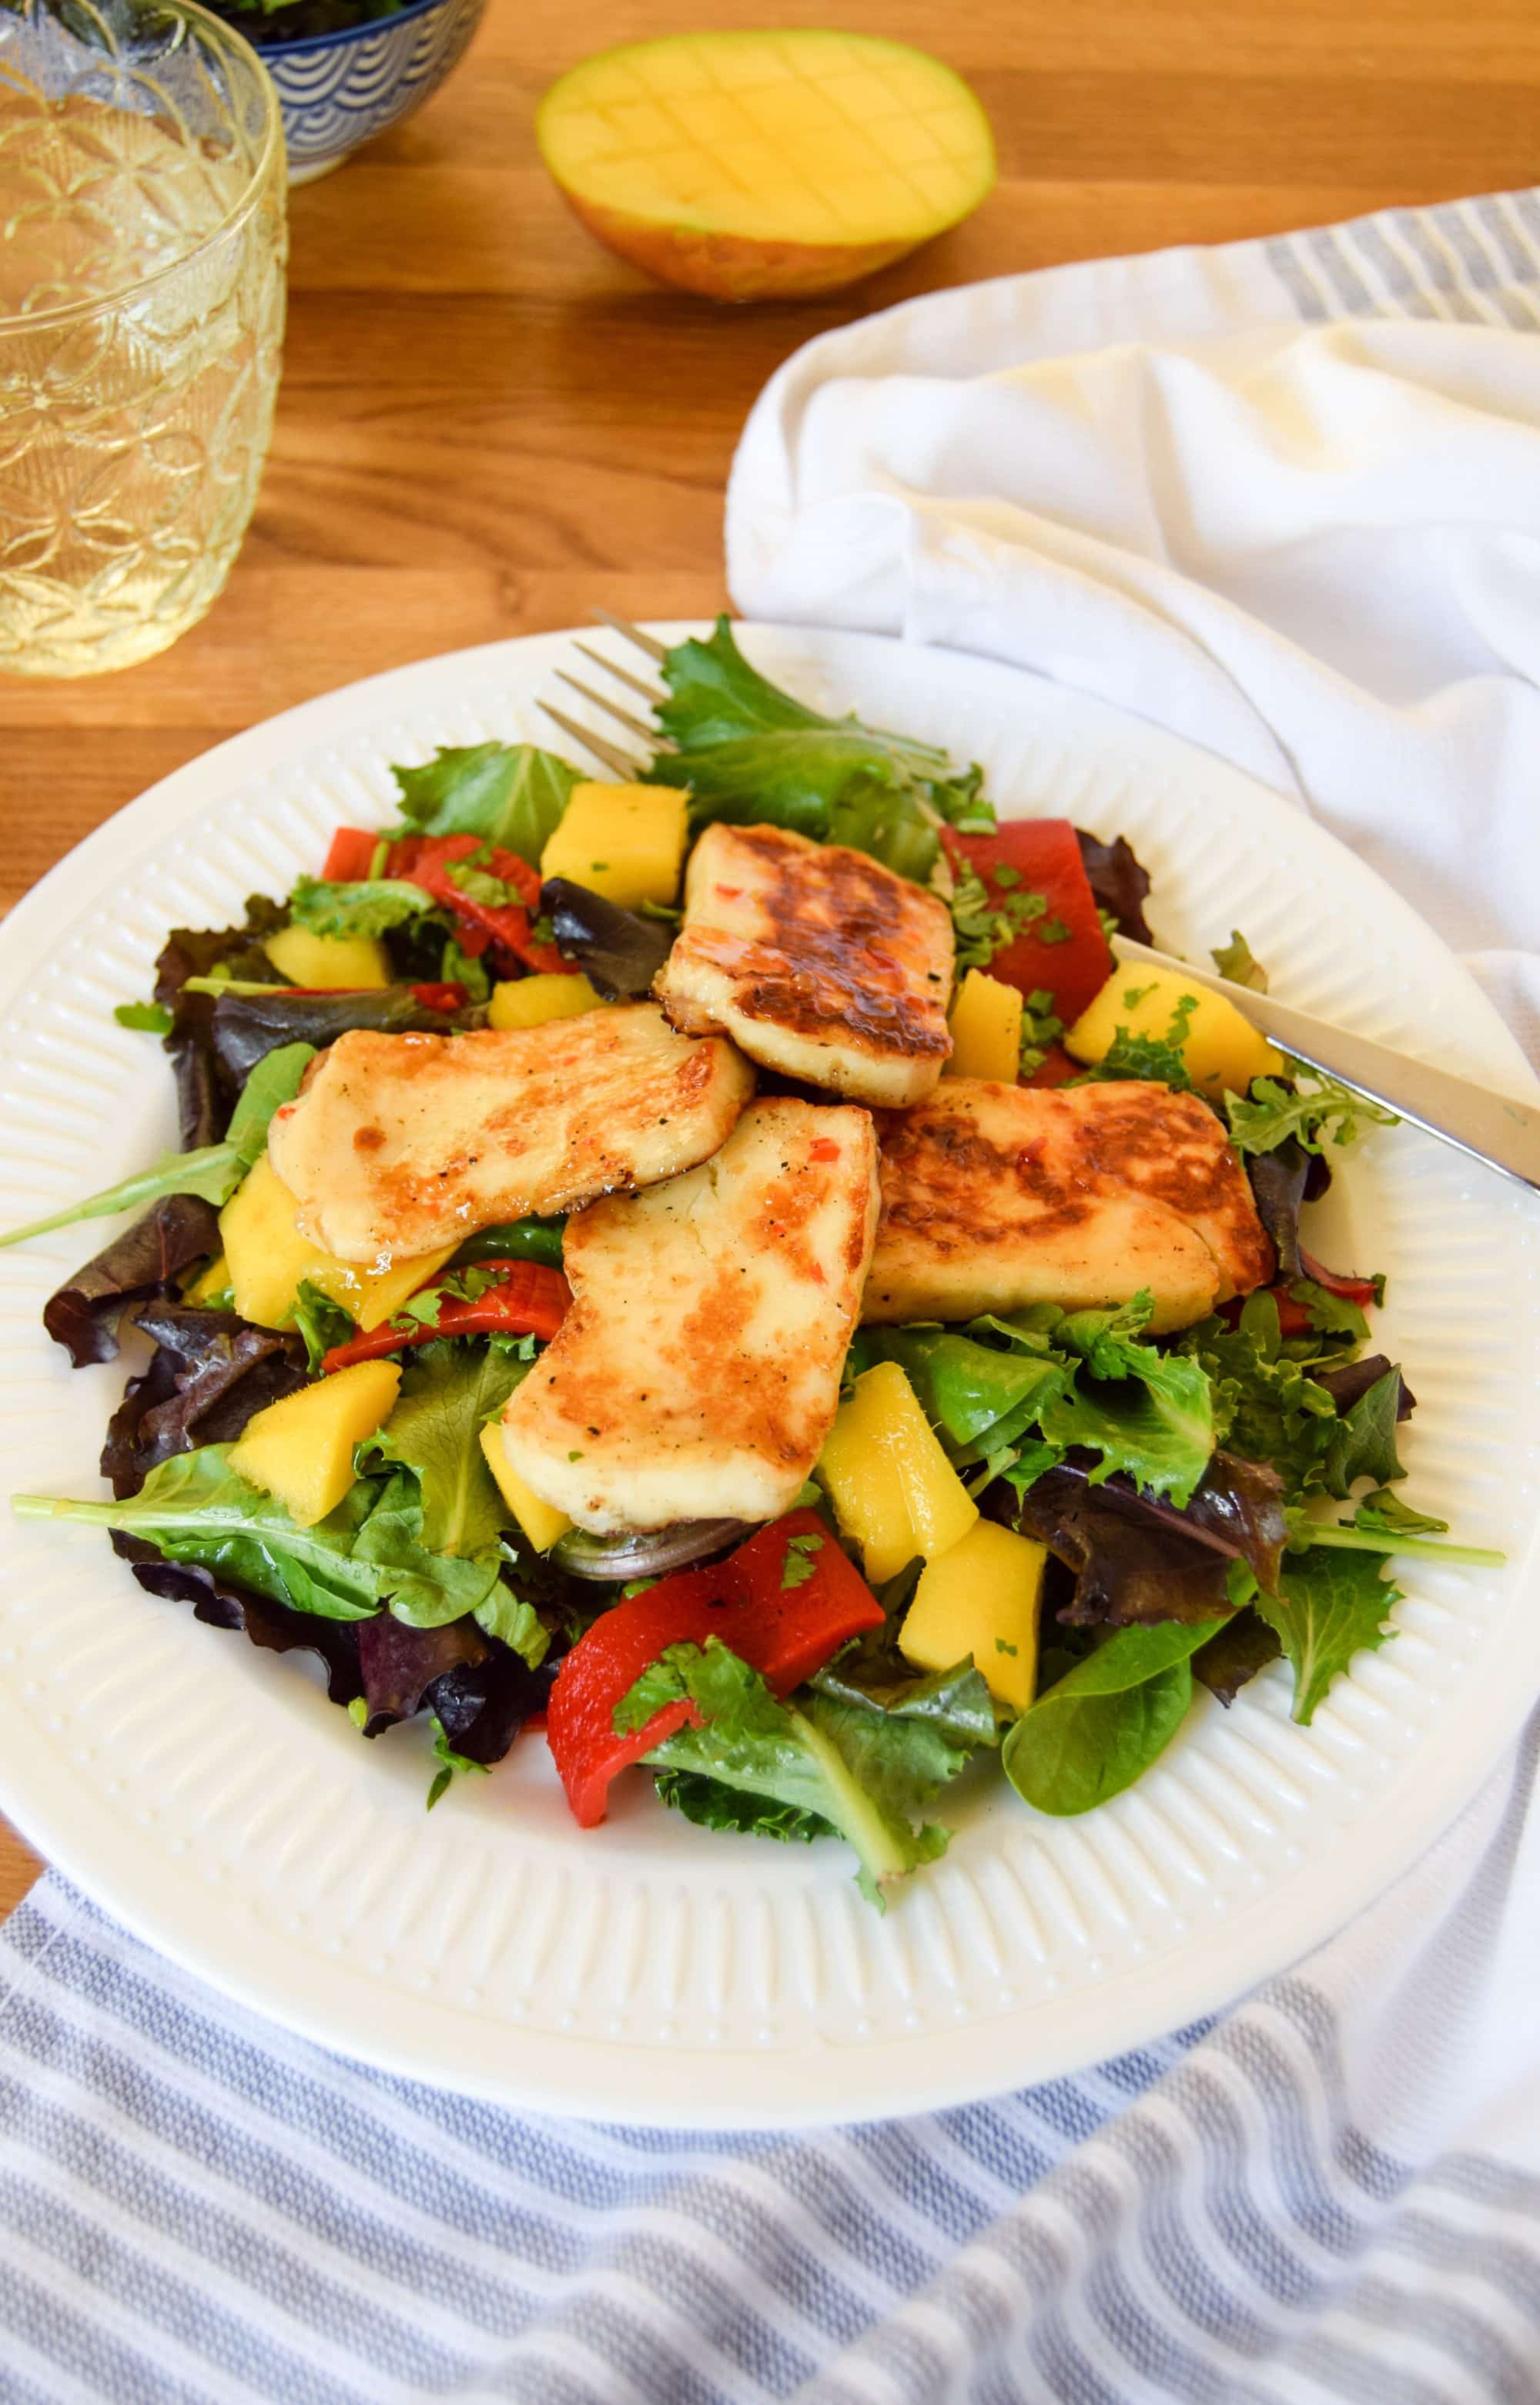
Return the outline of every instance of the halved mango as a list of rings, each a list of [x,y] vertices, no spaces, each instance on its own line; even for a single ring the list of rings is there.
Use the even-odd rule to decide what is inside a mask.
[[[581,63],[549,90],[537,115],[537,137],[544,162],[578,217],[603,244],[661,281],[729,302],[830,291],[874,272],[966,217],[990,191],[997,167],[988,122],[975,96],[954,72],[930,54],[875,35],[807,29],[681,35],[622,45]]]

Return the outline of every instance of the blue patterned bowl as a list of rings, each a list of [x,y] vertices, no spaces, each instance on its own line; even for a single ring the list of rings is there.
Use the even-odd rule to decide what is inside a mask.
[[[405,119],[433,94],[460,60],[482,16],[486,0],[414,0],[393,16],[337,32],[263,46],[259,54],[280,94],[291,186],[313,180],[339,164],[366,140]]]

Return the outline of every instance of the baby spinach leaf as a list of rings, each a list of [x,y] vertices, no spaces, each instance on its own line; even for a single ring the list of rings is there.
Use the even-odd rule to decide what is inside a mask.
[[[1280,1576],[1280,1592],[1275,1597],[1258,1594],[1253,1608],[1275,1632],[1295,1672],[1294,1721],[1307,1726],[1330,1686],[1360,1650],[1377,1649],[1390,1633],[1387,1615],[1401,1592],[1382,1576],[1387,1554],[1312,1547],[1307,1554],[1289,1555]]]
[[[1171,1623],[1121,1629],[1043,1694],[1007,1734],[1001,1755],[1007,1777],[1023,1799],[1043,1812],[1066,1817],[1087,1811],[1130,1786],[1164,1751],[1188,1709],[1192,1692],[1191,1655],[1219,1631],[1219,1620],[1185,1625]]]
[[[545,844],[560,822],[581,772],[558,756],[533,746],[487,742],[472,747],[441,749],[432,761],[419,767],[395,767],[392,771],[400,793],[403,816],[415,833],[433,837],[468,833],[513,852],[537,868]]]

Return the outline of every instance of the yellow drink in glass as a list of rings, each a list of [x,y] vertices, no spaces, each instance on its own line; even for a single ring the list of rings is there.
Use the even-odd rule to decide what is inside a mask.
[[[0,0],[0,672],[73,677],[127,666],[161,651],[204,614],[224,584],[251,516],[271,429],[284,318],[285,160],[277,94],[253,49],[230,28],[188,0]]]

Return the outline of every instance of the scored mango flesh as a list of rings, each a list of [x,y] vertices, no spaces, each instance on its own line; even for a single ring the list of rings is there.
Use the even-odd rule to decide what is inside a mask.
[[[832,246],[915,245],[960,219],[985,196],[994,179],[995,161],[987,120],[967,85],[938,61],[907,46],[868,36],[805,30],[683,35],[623,46],[583,63],[560,79],[542,103],[537,132],[545,161],[563,190],[598,209],[761,243]]]

